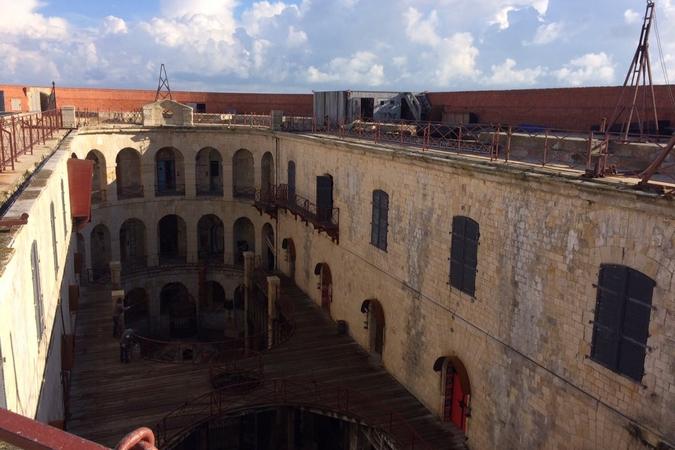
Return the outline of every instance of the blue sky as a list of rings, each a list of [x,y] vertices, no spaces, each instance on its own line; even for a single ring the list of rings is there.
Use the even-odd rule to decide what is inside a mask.
[[[434,91],[604,85],[621,84],[636,46],[645,5],[645,0],[301,0],[272,1],[200,0],[147,0],[102,2],[89,0],[0,0],[0,58],[3,62],[0,83],[47,84],[53,79],[62,86],[89,86],[154,88],[160,62],[166,64],[173,89],[291,92],[331,89],[424,90]],[[664,25],[675,21],[675,0],[657,0],[657,15],[668,72],[675,70],[675,31]],[[651,48],[656,83],[664,83],[655,36]]]

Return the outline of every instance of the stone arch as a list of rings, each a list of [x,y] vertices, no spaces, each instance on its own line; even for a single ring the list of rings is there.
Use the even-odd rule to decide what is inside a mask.
[[[383,352],[385,343],[385,319],[384,310],[380,302],[376,299],[366,299],[361,306],[361,312],[366,314],[365,327],[368,331],[369,341],[369,351],[380,363],[383,356]]]
[[[274,236],[274,229],[270,223],[265,223],[262,228],[261,234],[262,258],[263,268],[269,272],[275,271],[276,263],[276,250]]]
[[[205,147],[198,152],[195,159],[196,169],[196,194],[199,196],[223,196],[223,171],[222,158],[219,152],[215,148],[209,147]]]
[[[444,422],[451,422],[461,430],[466,432],[466,420],[469,415],[470,409],[471,386],[467,370],[462,361],[456,356],[444,356],[437,358],[433,366],[433,370],[441,374],[441,380],[440,389],[442,400],[442,406],[441,417]]]
[[[103,224],[99,224],[92,229],[90,236],[91,273],[91,280],[96,281],[106,279],[109,274],[111,255],[111,248],[110,233],[107,227]]]
[[[233,197],[238,198],[253,199],[255,195],[254,164],[254,159],[252,153],[245,149],[239,149],[233,156]]]
[[[135,269],[146,267],[147,263],[146,238],[146,228],[144,223],[140,219],[132,218],[123,222],[120,228],[119,234],[120,252],[120,258],[123,271],[129,271]]]
[[[275,183],[274,170],[274,160],[273,156],[271,152],[265,152],[262,158],[261,163],[261,192],[262,198],[268,198],[272,192]]]
[[[226,308],[226,295],[223,287],[220,283],[210,280],[203,283],[200,289],[199,316],[199,338],[208,341],[222,340],[224,336],[226,317],[227,313]]]
[[[331,270],[327,263],[318,263],[315,267],[314,273],[319,276],[318,288],[320,289],[321,307],[330,317],[331,315],[332,291],[333,287],[332,283],[333,283]]]
[[[218,263],[223,264],[224,248],[224,228],[223,223],[219,217],[213,214],[208,214],[201,217],[198,223],[198,257],[200,261]]]
[[[155,164],[156,168],[155,179],[155,192],[156,196],[184,195],[185,191],[184,174],[184,159],[182,153],[177,149],[173,147],[163,147],[156,152],[155,157]]]
[[[181,264],[186,262],[187,245],[186,226],[185,222],[181,217],[174,214],[165,215],[159,222],[158,227],[159,259],[161,264]]]
[[[292,238],[287,238],[282,241],[282,249],[286,250],[286,260],[288,264],[288,276],[292,279],[294,279],[295,270],[296,264],[296,260],[297,256],[294,242]]]
[[[129,308],[124,314],[124,328],[131,328],[137,333],[141,335],[148,335],[150,327],[150,313],[149,300],[147,292],[144,288],[137,287],[126,293],[124,300],[124,306]]]
[[[143,189],[141,165],[141,154],[135,149],[127,147],[119,151],[116,157],[116,175],[117,193],[118,199],[122,199],[143,197],[144,194]]]
[[[163,334],[171,338],[187,338],[194,337],[197,333],[197,311],[194,299],[189,293],[187,288],[181,282],[171,282],[162,287],[160,294],[160,312]]]
[[[247,251],[255,252],[255,229],[251,220],[246,217],[241,217],[235,221],[233,228],[234,243],[233,247],[234,251],[234,264],[239,265],[243,265],[244,262],[243,253]]]
[[[107,177],[106,172],[106,163],[104,155],[100,151],[93,149],[87,153],[86,159],[93,161],[93,172],[91,184],[91,199],[92,203],[99,203],[106,200]]]

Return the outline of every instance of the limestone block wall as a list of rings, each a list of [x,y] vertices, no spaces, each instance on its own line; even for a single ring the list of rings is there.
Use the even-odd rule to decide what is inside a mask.
[[[280,140],[280,182],[286,182],[284,169],[290,159],[296,162],[296,191],[313,199],[317,176],[329,173],[333,177],[335,206],[340,208],[340,245],[289,215],[281,213],[277,230],[280,239],[292,238],[296,248],[295,281],[320,304],[319,278],[313,268],[322,261],[330,266],[333,284],[330,314],[336,320],[346,320],[355,339],[367,349],[371,342],[360,307],[365,299],[377,298],[384,310],[385,326],[383,365],[434,412],[442,412],[442,379],[432,368],[437,357],[456,356],[465,364],[471,383],[471,414],[466,428],[471,448],[642,448],[629,429],[637,423],[642,439],[652,443],[675,441],[675,387],[672,313],[675,309],[675,212],[671,202],[611,187],[587,186],[575,181],[500,167],[453,158],[342,143],[335,140],[284,135]],[[604,263],[624,264],[656,280],[644,376],[640,384],[589,360],[599,267]],[[448,286],[452,218],[456,215],[468,216],[480,224],[480,234],[475,298]],[[389,194],[388,247],[386,253],[370,244],[372,190],[381,189]]]
[[[347,321],[350,334],[365,348],[371,350],[371,329],[366,330],[361,305],[365,299],[377,299],[382,307],[385,325],[382,365],[434,413],[442,415],[443,379],[433,368],[439,356],[461,359],[470,380],[470,412],[466,431],[471,448],[642,448],[642,440],[655,445],[675,442],[675,390],[673,313],[675,309],[675,215],[672,202],[600,182],[589,183],[544,172],[435,153],[423,153],[324,138],[246,129],[189,129],[155,130],[126,128],[117,130],[80,130],[72,146],[81,159],[94,148],[106,158],[107,202],[95,206],[92,223],[83,230],[84,239],[95,224],[106,223],[114,240],[125,217],[136,217],[146,222],[148,253],[151,258],[157,221],[167,213],[177,213],[186,221],[189,261],[195,261],[196,225],[203,213],[217,214],[224,223],[226,263],[233,249],[232,225],[239,216],[247,216],[254,223],[258,255],[263,224],[273,224],[278,267],[290,274],[290,255],[281,249],[281,240],[291,238],[296,252],[294,279],[317,303],[321,302],[320,278],[314,271],[320,262],[331,268],[332,286],[331,318]],[[589,358],[600,265],[609,263],[627,265],[655,280],[644,378],[639,383],[606,369]],[[334,204],[340,209],[340,244],[289,214],[280,211],[278,223],[254,210],[251,200],[235,199],[232,194],[233,154],[240,148],[253,154],[255,187],[261,187],[261,159],[266,152],[273,154],[275,182],[286,184],[288,161],[296,162],[296,193],[315,201],[317,175],[332,175]],[[452,219],[458,215],[470,217],[480,225],[475,296],[470,296],[448,285]],[[182,152],[184,162],[185,195],[155,198],[155,153],[168,145]],[[140,152],[144,198],[118,200],[115,194],[115,154],[128,146]],[[196,196],[195,158],[199,149],[212,146],[222,154],[223,195],[214,199]],[[370,244],[372,193],[377,188],[389,194],[388,248],[384,251]]]
[[[73,230],[71,222],[66,162],[69,155],[66,145],[52,155],[32,176],[29,183],[5,215],[13,217],[28,213],[28,223],[2,235],[9,253],[0,272],[0,349],[2,354],[0,387],[3,391],[7,409],[44,422],[59,422],[64,419],[63,392],[61,372],[61,334],[73,334],[73,318],[69,309],[69,285],[77,283],[73,260]],[[34,241],[37,247],[39,278],[44,324],[44,330],[38,339],[31,253]],[[52,236],[51,204],[53,206],[55,243]]]

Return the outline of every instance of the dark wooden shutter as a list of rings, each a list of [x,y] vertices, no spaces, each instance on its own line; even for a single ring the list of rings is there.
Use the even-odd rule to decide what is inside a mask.
[[[451,248],[450,267],[450,285],[470,295],[475,295],[475,280],[477,265],[477,249],[479,238],[479,224],[470,218],[460,216],[453,217]]]
[[[380,191],[375,190],[377,191],[373,191],[372,202],[372,210],[371,233],[371,244],[375,246],[379,247],[380,218]]]
[[[598,291],[591,354],[592,358],[611,369],[638,381],[640,381],[644,373],[644,363],[651,310],[651,303],[655,282],[644,274],[626,266],[607,264],[601,266],[598,283]]]
[[[316,194],[317,212],[318,220],[326,222],[330,220],[332,215],[333,201],[333,197],[332,193],[333,187],[332,177],[325,175],[327,176],[317,176],[317,196]]]
[[[295,197],[296,193],[296,169],[294,161],[289,161],[288,164],[287,174],[288,182],[288,201],[294,202]]]
[[[388,217],[388,207],[389,201],[387,192],[379,191],[380,196],[379,209],[379,215],[380,213],[379,222],[378,245],[379,249],[386,250],[387,248]]]

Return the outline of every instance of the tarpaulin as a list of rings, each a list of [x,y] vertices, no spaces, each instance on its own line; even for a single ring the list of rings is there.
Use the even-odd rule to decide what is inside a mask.
[[[71,215],[79,228],[90,221],[91,213],[91,197],[93,170],[94,161],[90,160],[83,160],[72,158],[67,161],[69,188],[69,193],[71,209]]]

